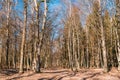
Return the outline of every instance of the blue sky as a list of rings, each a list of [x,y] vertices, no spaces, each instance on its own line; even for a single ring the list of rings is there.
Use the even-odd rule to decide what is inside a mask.
[[[56,25],[57,23],[57,28],[60,28],[55,30],[56,34],[56,37],[58,33],[59,35],[59,30],[58,32],[59,29],[65,27],[63,26],[65,25],[61,24],[61,20],[64,16],[63,15],[62,10],[65,9],[63,5],[61,4],[61,0],[50,0],[52,1],[48,4],[49,8],[49,11],[53,13],[54,15],[55,12],[59,14],[59,15],[53,23],[54,24]],[[76,4],[78,4],[78,8],[79,7],[81,8],[79,9],[82,10],[84,13],[85,14],[81,16],[81,22],[83,26],[86,24],[86,18],[89,14],[88,10],[86,9],[88,8],[85,8],[88,3],[84,2],[86,3],[81,3],[85,1],[79,0],[70,0]],[[111,15],[114,14],[115,10],[114,7],[115,9],[115,5],[113,1],[115,0],[106,0],[107,2],[106,6],[105,4],[106,9],[110,12]],[[18,5],[17,3],[16,9],[22,12],[23,11],[24,3],[23,5],[23,0],[18,0]],[[24,14],[20,14],[22,18],[22,16]],[[84,7],[80,7],[81,6],[81,5]]]
[[[48,4],[49,8],[48,8],[50,12],[57,13],[55,12],[59,13],[59,11],[61,11],[62,4],[61,6],[60,0],[50,0],[52,1]],[[23,12],[24,7],[23,0],[18,0],[18,4],[16,6],[16,10],[21,11],[19,12]],[[55,22],[54,20],[55,25],[58,24],[59,24],[61,18],[59,17],[60,18],[56,18]],[[56,33],[56,37],[58,32],[57,30],[59,29],[56,29],[55,31]],[[23,14],[20,13],[19,15],[22,17]],[[59,26],[59,28],[62,27],[60,25],[56,27],[58,28]],[[59,16],[60,16],[60,15],[59,14]]]
[[[20,11],[24,10],[23,9],[24,4],[23,6],[23,0],[18,0],[18,4],[16,5],[16,9]]]
[[[60,0],[51,0],[51,3],[49,5],[50,8],[48,8],[52,10],[53,9],[54,11],[55,7],[56,7],[60,5]],[[23,9],[24,3],[23,5],[23,0],[18,0],[18,3],[16,7],[17,10],[22,11]]]
[[[48,8],[50,12],[57,12],[62,11],[60,9],[61,3],[60,5],[60,0],[49,0],[52,1],[48,4],[49,8]],[[23,14],[22,14],[24,7],[24,5],[23,0],[17,0],[17,4],[15,8],[16,10],[20,12],[21,13],[17,13],[22,17],[20,18],[23,18]]]
[[[63,6],[62,7],[61,0],[51,0],[51,2],[48,4],[49,5],[49,9],[51,12],[59,12],[60,14],[61,10],[63,8]],[[115,4],[114,4],[114,0],[106,0],[107,1],[107,4],[105,5],[106,8],[112,16],[115,13]],[[19,11],[23,11],[23,6],[25,6],[23,5],[23,0],[18,0],[18,3],[16,7],[17,10],[19,10]],[[80,4],[82,4],[81,2],[82,2],[82,0],[78,0],[77,4],[79,4],[78,8],[80,6]],[[87,12],[87,10],[85,9],[85,6],[82,7],[86,10],[83,10],[84,13],[87,13],[89,15],[89,12]],[[76,2],[76,0],[70,0],[75,3]],[[84,21],[83,24],[85,24],[85,20],[81,20]],[[85,19],[85,16],[82,18]],[[83,5],[86,5],[87,3],[84,4]],[[82,10],[82,8],[81,9]],[[60,19],[60,17],[59,18]],[[80,2],[80,3],[79,2]],[[62,14],[61,14],[62,15]]]

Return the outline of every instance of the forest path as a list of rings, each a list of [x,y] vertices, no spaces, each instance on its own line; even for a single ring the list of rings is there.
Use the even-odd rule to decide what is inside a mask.
[[[106,73],[105,72],[104,74],[102,69],[82,69],[75,73],[70,71],[71,70],[65,69],[49,70],[41,70],[44,72],[40,73],[34,73],[31,71],[26,72],[22,74],[15,73],[17,72],[13,70],[2,71],[0,74],[0,80],[120,80],[120,74],[114,67],[110,72]]]

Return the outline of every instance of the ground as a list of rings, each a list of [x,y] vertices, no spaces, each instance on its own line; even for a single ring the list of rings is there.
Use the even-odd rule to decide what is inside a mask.
[[[102,69],[81,69],[77,72],[73,72],[67,69],[58,69],[46,70],[42,70],[42,73],[35,73],[31,71],[27,71],[22,74],[17,73],[16,71],[12,69],[6,70],[1,71],[0,76],[0,80],[120,80],[120,74],[117,70],[116,68],[112,68],[110,72],[106,73],[104,73]]]

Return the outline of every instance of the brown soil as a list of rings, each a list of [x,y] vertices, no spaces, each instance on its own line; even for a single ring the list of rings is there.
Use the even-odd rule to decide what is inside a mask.
[[[35,73],[31,71],[28,71],[22,74],[17,73],[16,71],[11,69],[12,70],[5,70],[1,71],[0,76],[0,80],[120,80],[120,73],[115,69],[117,68],[112,68],[110,72],[106,73],[104,73],[102,69],[82,69],[78,71],[80,72],[71,72],[70,70],[66,69],[62,69],[58,70],[60,69],[54,70],[42,70],[42,73]]]

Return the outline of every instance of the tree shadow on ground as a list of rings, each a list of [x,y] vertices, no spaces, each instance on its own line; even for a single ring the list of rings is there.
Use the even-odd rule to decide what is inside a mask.
[[[58,71],[50,71],[52,72],[48,71],[47,71],[41,73],[59,73],[70,72],[67,70],[60,70]]]
[[[77,73],[78,74],[83,74],[80,72],[71,72],[68,70],[60,70],[58,71],[45,71],[41,73],[33,73],[26,75],[19,74],[17,77],[13,77],[13,78],[7,80],[16,80],[21,78],[22,80],[23,77],[27,77],[34,76],[36,74],[45,74],[47,75],[52,74],[51,78],[50,76],[46,77],[44,77],[40,75],[41,77],[37,80],[62,80],[67,77],[70,78],[75,77]],[[100,80],[98,78],[94,78],[95,76],[100,75],[100,72],[96,72],[98,73],[91,73],[85,74],[86,76],[85,78],[84,75],[82,79],[80,76],[81,80],[87,80],[93,78],[95,79],[93,80]],[[47,73],[48,74],[46,74],[46,73]],[[53,76],[53,74],[54,74],[54,75]],[[79,76],[78,77],[79,79]]]
[[[98,73],[91,74],[90,76],[82,78],[82,80],[86,80],[94,77],[101,74],[99,73],[101,72],[96,72]],[[95,80],[99,80],[97,77]]]
[[[58,70],[60,71],[53,71],[49,72],[51,71],[46,71],[39,73],[35,73],[35,72],[31,74],[24,76],[21,74],[19,74],[19,76],[11,78],[12,79],[7,79],[10,80],[14,80],[19,79],[24,77],[28,77],[32,76],[36,74],[45,74],[45,73],[49,74],[53,74],[62,73],[66,74],[70,72],[67,70],[60,70],[62,71]],[[55,76],[49,79],[47,78],[42,78],[39,80],[54,80],[54,77],[55,79],[58,75]]]
[[[16,77],[14,77],[10,79],[7,80],[14,80],[19,79],[25,77],[29,77],[34,75],[38,73],[31,73],[33,74],[25,75],[27,76],[20,74]]]
[[[37,80],[53,80],[59,75],[56,75],[51,78],[41,78]]]
[[[71,73],[69,74],[68,72],[67,74],[63,76],[57,75],[53,77],[49,78],[41,78],[37,80],[62,80],[66,77],[72,77],[76,76],[77,73]],[[99,71],[98,73],[91,74],[91,75],[80,79],[83,80],[87,80],[91,78],[93,78],[93,80],[100,80],[98,78],[94,78],[95,76],[100,75]]]
[[[6,70],[2,70],[0,73],[4,75],[10,76],[15,74],[18,73],[18,70],[14,69],[8,69]]]
[[[4,69],[0,71],[0,75],[1,74],[9,76],[19,73],[19,69],[18,68],[16,69],[12,68],[14,69]],[[24,67],[24,71],[29,71],[29,68],[28,70],[25,68]]]
[[[16,80],[27,76],[18,76],[16,77],[14,77],[6,80]]]
[[[73,77],[77,74],[76,73],[72,73],[67,75],[66,75],[59,78],[58,80],[61,80],[66,77]]]
[[[56,75],[50,78],[41,78],[37,80],[61,80],[66,77],[72,77],[76,75],[76,73],[66,73],[62,74],[62,76],[58,75]],[[68,72],[66,71],[57,71],[59,72],[54,72],[57,73]]]

